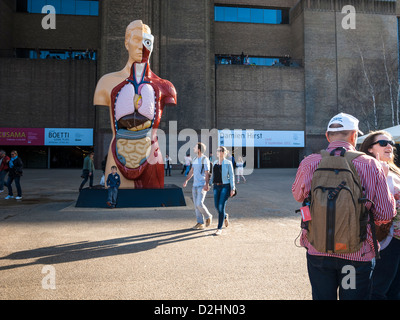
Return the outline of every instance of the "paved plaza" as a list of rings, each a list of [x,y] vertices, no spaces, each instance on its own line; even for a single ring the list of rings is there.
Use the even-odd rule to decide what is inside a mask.
[[[247,184],[238,184],[238,195],[228,201],[227,210],[230,216],[230,224],[219,237],[214,236],[218,219],[213,203],[212,191],[208,192],[205,203],[214,217],[211,227],[204,230],[191,230],[196,221],[191,196],[191,181],[184,190],[187,207],[161,208],[122,208],[110,209],[76,208],[81,170],[45,169],[26,169],[21,180],[23,200],[4,200],[6,192],[0,195],[0,299],[106,299],[185,300],[189,299],[268,300],[311,300],[311,291],[307,275],[305,250],[296,246],[295,241],[300,231],[300,218],[294,212],[299,206],[290,195],[296,169],[257,169],[247,179]],[[171,177],[166,177],[165,183],[181,186],[186,178],[174,169]],[[95,184],[100,183],[101,171],[95,171]]]

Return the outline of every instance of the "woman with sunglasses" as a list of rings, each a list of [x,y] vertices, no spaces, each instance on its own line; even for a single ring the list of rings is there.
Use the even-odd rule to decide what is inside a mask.
[[[399,300],[400,298],[400,204],[400,169],[394,164],[394,142],[391,135],[385,131],[376,131],[370,133],[360,147],[360,151],[364,152],[382,162],[385,171],[389,188],[396,200],[397,214],[391,224],[388,224],[386,228],[390,227],[388,234],[380,243],[381,250],[380,254],[381,258],[376,261],[375,269],[373,273],[372,292],[372,299],[382,299]]]
[[[214,196],[214,203],[218,213],[219,217],[217,230],[215,235],[221,235],[224,221],[227,228],[229,223],[228,216],[225,211],[226,203],[229,197],[232,197],[235,193],[235,177],[232,162],[226,158],[228,151],[225,147],[220,146],[217,150],[217,156],[218,160],[214,161],[213,165],[212,174],[210,181],[210,185],[213,184]]]

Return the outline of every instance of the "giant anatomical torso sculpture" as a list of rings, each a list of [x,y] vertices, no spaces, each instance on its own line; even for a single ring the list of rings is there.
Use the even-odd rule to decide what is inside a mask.
[[[164,106],[169,105],[176,105],[176,92],[174,86],[167,80],[161,79],[150,70],[149,61],[154,39],[150,33],[150,29],[139,20],[133,22],[128,26],[126,34],[125,45],[129,53],[129,61],[123,70],[103,76],[97,85],[94,100],[94,105],[106,105],[110,107],[110,116],[113,135],[108,154],[106,169],[106,176],[114,164],[121,174],[121,188],[164,188],[164,169],[163,158],[160,151],[157,139],[157,132]]]

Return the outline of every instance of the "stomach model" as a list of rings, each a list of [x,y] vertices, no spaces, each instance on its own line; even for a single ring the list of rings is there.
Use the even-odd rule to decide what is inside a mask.
[[[113,156],[119,170],[124,177],[135,182],[135,188],[164,188],[164,169],[163,158],[159,149],[157,138],[157,129],[160,123],[162,113],[165,105],[176,105],[176,92],[174,86],[167,80],[161,79],[150,70],[147,62],[145,66],[140,80],[138,83],[135,76],[135,62],[131,71],[130,77],[118,85],[112,90],[111,97],[113,104],[113,120],[115,132],[111,147]]]

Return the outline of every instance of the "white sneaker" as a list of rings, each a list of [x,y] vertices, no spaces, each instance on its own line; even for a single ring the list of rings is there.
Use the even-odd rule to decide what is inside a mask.
[[[7,195],[9,196],[5,197],[6,200],[14,198],[13,196]]]
[[[19,200],[23,199],[22,198],[22,196],[18,196],[14,199]]]
[[[218,229],[215,233],[216,236],[220,236],[222,234],[222,230],[220,229]]]

